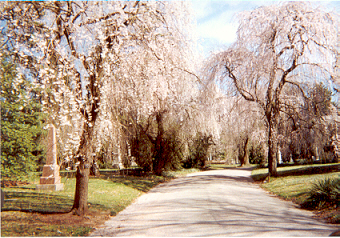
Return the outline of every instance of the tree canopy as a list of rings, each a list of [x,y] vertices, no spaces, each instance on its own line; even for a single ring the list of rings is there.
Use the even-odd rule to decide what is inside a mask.
[[[303,86],[303,82],[313,86],[313,82],[334,80],[337,76],[335,66],[337,54],[336,48],[338,41],[337,29],[339,22],[337,16],[311,4],[303,2],[289,2],[259,8],[252,11],[242,12],[239,17],[240,23],[237,33],[237,41],[226,50],[212,57],[210,72],[223,81],[227,81],[232,88],[247,101],[255,102],[263,112],[268,130],[268,152],[269,170],[271,174],[276,175],[278,135],[277,131],[279,118],[285,107],[285,88],[291,87],[297,90],[297,94],[306,97],[306,91]]]

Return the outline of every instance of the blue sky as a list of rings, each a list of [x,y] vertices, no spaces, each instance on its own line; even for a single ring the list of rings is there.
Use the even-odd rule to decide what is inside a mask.
[[[204,55],[208,56],[210,52],[218,51],[223,49],[236,40],[236,31],[238,26],[236,18],[237,13],[247,10],[251,10],[261,6],[274,4],[279,2],[274,0],[270,1],[249,1],[239,0],[230,1],[222,0],[218,1],[206,0],[192,0],[192,4],[197,23],[197,32],[202,48]],[[331,9],[340,13],[340,1],[313,1]]]

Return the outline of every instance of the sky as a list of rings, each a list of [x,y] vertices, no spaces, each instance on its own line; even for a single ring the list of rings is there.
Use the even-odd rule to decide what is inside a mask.
[[[236,31],[238,26],[236,16],[239,12],[252,10],[261,6],[269,5],[278,3],[279,1],[275,0],[267,1],[255,1],[235,0],[231,1],[223,0],[218,1],[206,0],[192,0],[192,5],[197,22],[197,33],[199,42],[201,45],[203,55],[207,56],[212,52],[221,51],[236,40]],[[340,13],[340,1],[313,1],[337,12]]]

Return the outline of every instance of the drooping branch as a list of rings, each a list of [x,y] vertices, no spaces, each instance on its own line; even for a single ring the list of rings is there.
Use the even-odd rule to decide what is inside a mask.
[[[228,75],[233,81],[234,85],[239,93],[247,100],[250,101],[255,101],[254,97],[250,93],[246,91],[239,85],[239,81],[233,73],[231,69],[231,68],[226,65],[224,66],[226,70]]]

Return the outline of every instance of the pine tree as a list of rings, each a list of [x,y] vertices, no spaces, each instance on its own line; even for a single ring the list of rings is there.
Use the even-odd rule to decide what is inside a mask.
[[[44,157],[44,152],[42,144],[40,142],[43,135],[43,123],[45,115],[41,111],[41,105],[37,97],[36,91],[30,81],[22,75],[18,73],[15,65],[9,59],[9,57],[3,57],[1,60],[1,98],[0,96],[1,104],[1,172],[2,178],[21,179],[25,178],[31,172],[37,170],[38,164]]]

